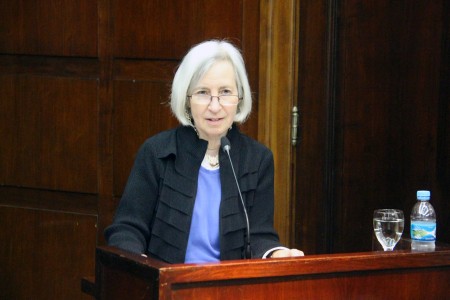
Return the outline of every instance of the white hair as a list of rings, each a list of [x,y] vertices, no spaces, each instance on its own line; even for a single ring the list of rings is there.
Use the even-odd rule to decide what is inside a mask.
[[[240,98],[243,98],[239,103],[235,117],[233,122],[244,123],[250,114],[252,106],[252,98],[251,91],[243,58],[239,50],[228,41],[218,40],[209,40],[201,43],[191,48],[182,61],[174,77],[171,93],[170,103],[172,111],[181,124],[194,126],[186,114],[191,114],[187,105],[187,96],[191,93],[193,88],[201,79],[208,70],[218,61],[229,61],[232,65],[235,72],[236,84]]]

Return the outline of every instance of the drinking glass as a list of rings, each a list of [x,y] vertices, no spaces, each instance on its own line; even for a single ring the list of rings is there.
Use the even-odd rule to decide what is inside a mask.
[[[404,227],[404,215],[402,210],[396,209],[379,209],[374,211],[373,220],[373,224],[375,235],[385,251],[392,251],[397,243],[400,239],[402,235]]]

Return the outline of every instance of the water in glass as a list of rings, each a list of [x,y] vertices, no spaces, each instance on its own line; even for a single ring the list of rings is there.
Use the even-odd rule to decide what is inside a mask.
[[[404,218],[402,210],[392,209],[381,209],[374,211],[373,224],[375,235],[385,251],[392,251],[397,243],[400,239],[402,235],[404,227]]]

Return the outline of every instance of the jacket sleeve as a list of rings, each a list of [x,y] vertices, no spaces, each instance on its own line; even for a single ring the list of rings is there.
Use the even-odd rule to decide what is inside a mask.
[[[108,245],[114,246],[134,253],[145,253],[150,235],[153,215],[158,195],[158,185],[159,177],[156,159],[151,150],[150,143],[146,142],[139,150],[129,177],[123,194],[115,215],[113,223],[105,229],[105,237]]]
[[[270,249],[281,246],[278,235],[273,227],[274,211],[274,164],[272,152],[265,148],[261,153],[259,162],[259,166],[255,175],[256,177],[256,186],[253,193],[249,193],[247,203],[249,210],[249,218],[251,233],[251,244],[253,257],[260,258]]]

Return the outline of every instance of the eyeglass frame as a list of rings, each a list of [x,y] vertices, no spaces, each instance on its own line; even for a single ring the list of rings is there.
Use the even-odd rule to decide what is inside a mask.
[[[216,95],[218,96],[204,94],[200,95],[196,95],[199,96],[210,96],[209,103],[207,103],[208,106],[211,105],[213,98],[217,98],[218,102],[221,106],[224,106],[220,101],[220,97],[226,97],[233,96],[238,98],[238,102],[236,104],[226,105],[225,106],[230,106],[239,105],[240,101],[244,100],[243,99],[243,97],[241,97],[238,95],[227,95],[229,94],[221,95]],[[187,98],[191,100],[193,96],[197,96],[195,95],[187,95]],[[206,106],[206,103],[205,104]]]

